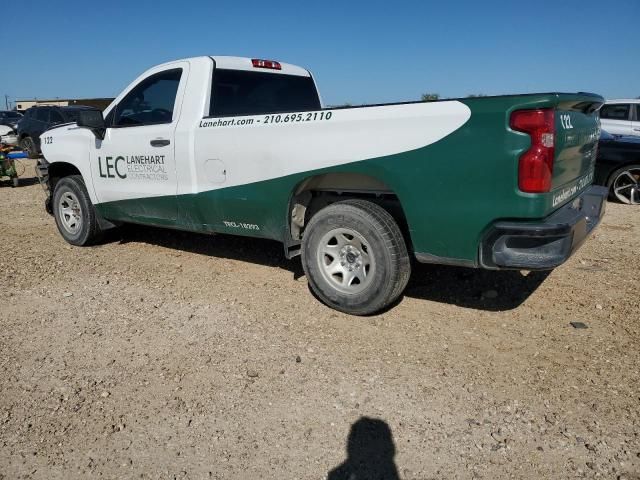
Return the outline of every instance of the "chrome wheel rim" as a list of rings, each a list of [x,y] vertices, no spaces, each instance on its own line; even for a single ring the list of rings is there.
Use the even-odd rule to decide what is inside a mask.
[[[61,224],[66,231],[71,234],[74,235],[78,233],[82,227],[82,211],[78,200],[75,194],[69,191],[62,193],[58,203],[58,216]]]
[[[321,239],[317,253],[317,260],[318,266],[324,278],[330,285],[341,293],[350,294],[356,294],[364,290],[371,283],[376,267],[374,254],[365,238],[354,230],[347,228],[337,228],[326,233]]]
[[[612,187],[613,192],[617,199],[624,203],[636,205],[640,204],[640,168],[631,168],[624,171],[619,174],[614,181]]]

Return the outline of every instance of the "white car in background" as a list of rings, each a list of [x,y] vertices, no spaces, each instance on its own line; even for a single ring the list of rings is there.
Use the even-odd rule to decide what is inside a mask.
[[[0,144],[10,145],[13,146],[17,145],[17,135],[15,131],[12,127],[4,125],[0,125]]]
[[[601,128],[611,134],[616,135],[627,135],[640,136],[640,99],[622,99],[618,100],[607,100],[600,110]]]

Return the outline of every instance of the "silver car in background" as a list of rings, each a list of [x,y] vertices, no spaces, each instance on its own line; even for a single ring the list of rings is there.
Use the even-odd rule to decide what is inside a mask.
[[[615,135],[625,135],[640,136],[640,99],[620,99],[618,100],[608,100],[602,107],[600,111],[601,129]]]

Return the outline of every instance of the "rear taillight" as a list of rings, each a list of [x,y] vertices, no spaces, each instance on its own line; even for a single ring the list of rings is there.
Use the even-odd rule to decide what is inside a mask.
[[[255,68],[260,68],[280,70],[282,68],[280,63],[272,60],[254,59],[252,59],[252,66]]]
[[[520,190],[529,193],[544,193],[549,192],[551,188],[555,149],[555,114],[553,109],[536,109],[532,110],[519,110],[511,113],[510,126],[513,130],[529,134],[531,141],[531,146],[526,152],[522,154],[519,161],[518,180]]]

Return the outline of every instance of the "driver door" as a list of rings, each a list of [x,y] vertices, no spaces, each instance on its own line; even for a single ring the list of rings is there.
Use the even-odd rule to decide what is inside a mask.
[[[106,118],[105,140],[96,139],[92,150],[91,167],[95,191],[104,213],[110,219],[132,220],[153,224],[172,224],[177,218],[177,184],[174,139],[187,76],[187,63],[179,63],[163,70],[152,72],[132,87],[109,113]]]

